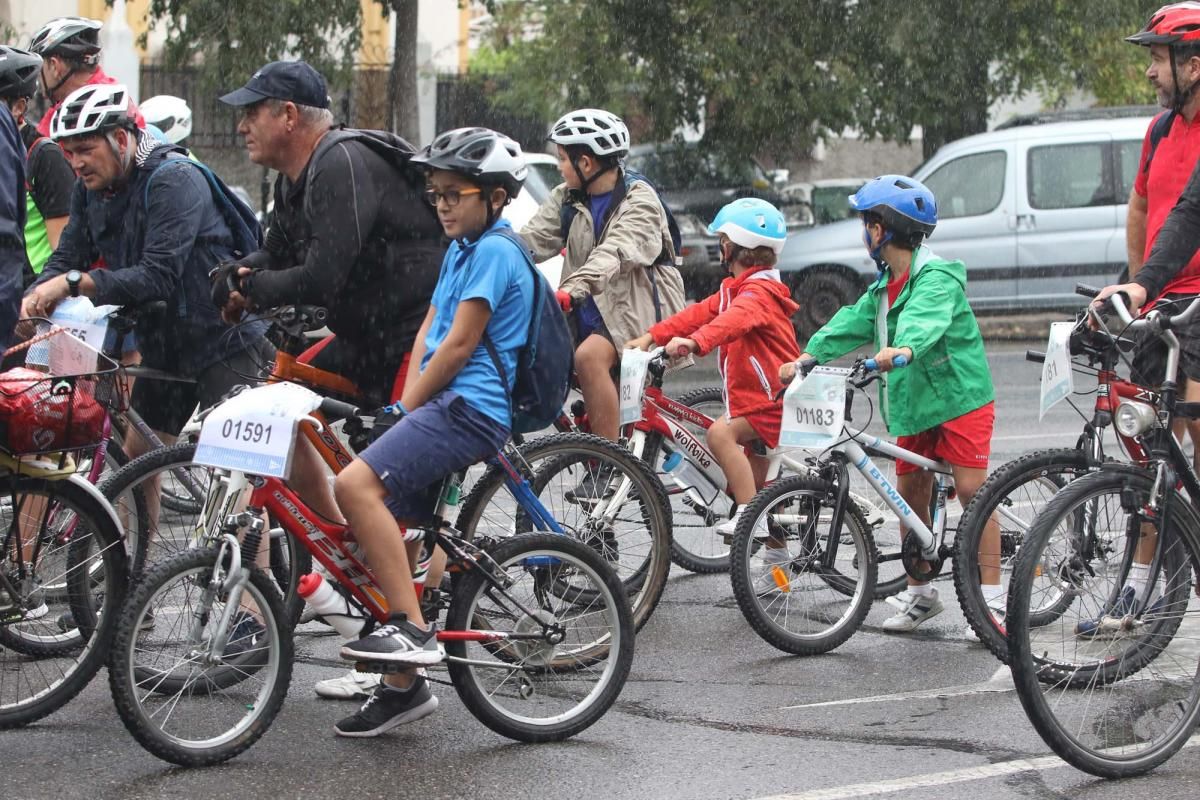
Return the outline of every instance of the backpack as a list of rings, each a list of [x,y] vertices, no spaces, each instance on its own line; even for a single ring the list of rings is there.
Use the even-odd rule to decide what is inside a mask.
[[[233,238],[234,258],[240,258],[261,249],[263,241],[262,228],[253,210],[248,206],[206,165],[183,156],[177,158],[167,157],[152,169],[145,186],[144,204],[148,208],[150,187],[154,174],[166,164],[181,163],[189,164],[200,170],[208,182],[215,206],[229,228]]]
[[[653,189],[665,213],[669,232],[675,254],[673,261],[667,261],[660,252],[659,263],[669,263],[677,267],[681,266],[682,262],[681,252],[682,240],[679,227],[667,203],[656,185],[645,176],[639,173],[629,170],[623,170],[626,193],[637,182],[643,182]],[[563,241],[567,240],[571,225],[578,213],[578,209],[571,203],[564,203],[560,213],[560,228]],[[602,224],[599,229],[603,229]]]
[[[1148,150],[1143,169],[1144,173],[1148,174],[1158,145],[1161,141],[1170,131],[1177,113],[1175,109],[1161,114],[1153,121],[1149,136]]]
[[[509,398],[512,417],[512,434],[538,431],[552,424],[561,414],[570,386],[574,350],[566,319],[547,280],[536,268],[532,254],[524,240],[509,227],[491,229],[485,236],[502,236],[517,246],[534,278],[534,294],[526,344],[518,351],[515,381]],[[485,333],[482,341],[504,385],[508,387],[508,376],[489,336]]]

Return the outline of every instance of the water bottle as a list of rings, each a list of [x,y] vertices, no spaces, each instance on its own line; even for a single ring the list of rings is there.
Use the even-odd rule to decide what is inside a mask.
[[[321,617],[344,637],[348,639],[356,639],[360,637],[366,619],[364,615],[319,574],[314,572],[303,576],[299,579],[297,589],[299,594]]]
[[[663,463],[663,470],[669,474],[678,487],[685,490],[694,503],[700,506],[710,506],[725,488],[724,476],[722,472],[719,482],[684,456],[681,452],[675,451],[670,453]]]

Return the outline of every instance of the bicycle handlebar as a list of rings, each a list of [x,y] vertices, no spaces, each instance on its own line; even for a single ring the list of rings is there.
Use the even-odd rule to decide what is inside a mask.
[[[902,368],[908,365],[908,358],[902,355],[897,355],[892,360],[892,366],[897,369]],[[878,371],[878,364],[874,358],[868,358],[863,361],[864,370],[871,372]]]
[[[352,404],[330,398],[324,398],[319,407],[320,412],[326,417],[328,421],[334,421],[362,416],[363,412],[360,408]]]

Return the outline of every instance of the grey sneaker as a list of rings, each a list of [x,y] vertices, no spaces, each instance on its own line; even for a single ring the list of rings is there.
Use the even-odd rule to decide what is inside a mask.
[[[944,607],[935,590],[933,596],[910,595],[910,602],[894,615],[883,622],[882,627],[884,631],[893,632],[910,632],[929,619],[943,611]]]
[[[400,725],[421,719],[434,712],[438,706],[438,700],[431,692],[424,677],[417,676],[410,688],[401,690],[382,684],[376,687],[358,712],[336,723],[335,730],[338,736],[363,738],[378,736]]]
[[[362,639],[348,643],[341,648],[341,657],[348,660],[369,662],[378,661],[416,665],[430,665],[439,663],[444,660],[444,653],[436,640],[436,624],[431,624],[428,630],[423,630],[410,623],[404,614],[393,614],[389,621]]]

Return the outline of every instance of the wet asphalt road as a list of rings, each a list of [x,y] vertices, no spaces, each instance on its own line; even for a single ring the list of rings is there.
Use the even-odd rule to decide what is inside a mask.
[[[694,576],[675,568],[658,611],[639,636],[633,672],[617,704],[602,721],[570,742],[541,746],[515,745],[480,726],[447,686],[436,687],[442,705],[435,716],[375,740],[340,740],[332,734],[331,724],[354,706],[315,698],[312,683],[340,673],[339,640],[329,629],[311,623],[298,631],[296,667],[288,700],[272,729],[254,748],[226,765],[205,770],[174,769],[145,752],[128,736],[111,706],[104,672],[70,706],[24,730],[0,732],[0,795],[24,798],[262,797],[381,798],[763,798],[903,797],[908,798],[1083,798],[1104,800],[1143,795],[1169,800],[1195,797],[1200,779],[1200,750],[1189,749],[1148,777],[1122,782],[1101,782],[1054,759],[1024,717],[1005,671],[983,648],[966,640],[964,619],[954,604],[911,636],[888,636],[877,627],[890,607],[877,603],[862,630],[835,652],[810,659],[783,656],[752,633],[732,599],[727,576]],[[997,464],[1032,448],[1071,445],[1080,428],[1077,416],[1064,406],[1037,424],[1037,368],[1023,361],[1024,345],[999,345],[991,349],[998,394],[994,459]],[[694,386],[713,382],[716,376],[703,364],[678,379]],[[943,600],[954,594],[948,579],[940,584]]]

